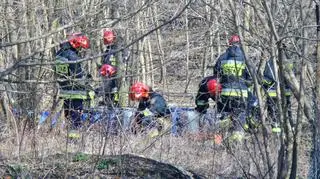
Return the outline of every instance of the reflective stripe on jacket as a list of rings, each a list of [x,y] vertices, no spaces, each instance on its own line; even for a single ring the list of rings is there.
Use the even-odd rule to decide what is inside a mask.
[[[243,97],[247,98],[248,96],[248,90],[244,89],[228,88],[223,88],[221,94],[221,96],[226,96],[239,97]]]
[[[267,91],[268,95],[268,96],[273,97],[277,97],[277,94],[276,89],[272,88]],[[285,96],[291,96],[291,92],[290,89],[285,89]]]
[[[86,100],[87,99],[92,99],[90,100],[94,99],[94,92],[92,91],[89,92],[81,90],[60,90],[59,96],[60,98],[69,99],[82,99]]]
[[[224,75],[231,75],[239,77],[242,77],[244,71],[246,67],[244,61],[237,61],[233,59],[228,59],[230,60],[223,60],[221,61],[222,71]]]

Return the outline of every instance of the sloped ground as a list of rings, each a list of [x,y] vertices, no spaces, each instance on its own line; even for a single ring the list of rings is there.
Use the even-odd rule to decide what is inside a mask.
[[[189,136],[175,137],[168,134],[154,138],[150,138],[145,135],[135,135],[122,133],[118,136],[107,136],[97,128],[95,131],[82,131],[82,137],[80,141],[72,143],[66,143],[66,132],[65,128],[55,129],[49,132],[44,128],[40,128],[34,134],[33,131],[26,132],[19,151],[19,147],[16,143],[14,134],[1,142],[0,148],[1,157],[1,176],[6,173],[16,176],[33,176],[33,178],[63,178],[65,175],[68,178],[91,178],[95,176],[99,178],[116,178],[122,176],[129,178],[159,178],[169,178],[175,176],[174,178],[185,177],[191,174],[182,171],[181,167],[189,171],[193,171],[199,175],[208,178],[230,178],[245,177],[244,172],[259,178],[257,166],[262,170],[266,169],[265,159],[262,159],[261,155],[264,151],[260,151],[259,147],[263,147],[261,135],[256,137],[248,134],[245,141],[238,143],[229,143],[225,142],[221,145],[216,145],[211,138],[198,138],[194,136]],[[298,165],[298,176],[302,178],[307,178],[309,156],[310,152],[310,143],[308,133],[305,127],[302,133]],[[278,136],[270,136],[269,142],[270,154],[272,162],[276,162],[277,158],[278,142]],[[152,159],[153,160],[145,159],[144,157]],[[275,168],[277,163],[273,163]],[[138,156],[144,156],[142,159]]]
[[[104,125],[94,125],[90,130],[86,129],[80,130],[81,136],[80,140],[67,143],[66,137],[66,125],[60,120],[52,131],[48,129],[48,123],[31,130],[27,128],[25,133],[18,136],[10,129],[6,132],[1,132],[0,159],[5,158],[2,163],[3,169],[3,173],[7,172],[13,176],[24,175],[57,178],[69,177],[76,176],[82,178],[87,178],[93,176],[104,178],[115,178],[119,176],[125,176],[131,178],[139,178],[142,174],[147,178],[170,178],[169,176],[162,176],[162,171],[155,166],[162,168],[168,167],[165,171],[170,169],[170,176],[176,174],[177,170],[174,166],[181,166],[187,170],[194,171],[198,174],[210,178],[229,178],[246,177],[244,173],[260,178],[267,171],[265,158],[261,157],[265,154],[261,133],[254,135],[246,134],[246,140],[236,143],[230,143],[226,140],[220,145],[215,144],[213,138],[185,133],[181,136],[174,136],[170,134],[170,130],[165,134],[155,137],[150,137],[146,134],[133,135],[130,131],[124,130],[119,131],[118,135],[106,135],[106,129]],[[298,176],[304,178],[307,177],[309,156],[311,147],[309,125],[303,124],[298,166],[299,166]],[[269,136],[268,144],[270,149],[270,159],[274,165],[276,171],[277,152],[279,148],[279,136],[274,134]],[[142,155],[146,157],[164,163],[159,163],[145,159],[129,155],[127,154]],[[259,176],[259,170],[264,172]],[[21,141],[20,146],[17,141]]]

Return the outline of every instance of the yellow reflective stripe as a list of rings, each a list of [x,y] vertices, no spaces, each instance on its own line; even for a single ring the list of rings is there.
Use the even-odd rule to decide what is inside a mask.
[[[243,70],[245,69],[245,65],[244,62],[240,61],[230,60],[225,60],[221,62],[222,68],[224,74],[236,75],[237,76],[242,76]]]
[[[271,97],[276,97],[277,95],[277,94],[276,90],[268,90],[268,95]]]
[[[273,82],[268,80],[263,79],[262,83],[263,81],[263,84],[269,85],[272,85]]]
[[[236,66],[235,66],[231,64],[226,64],[222,66],[223,73],[226,74],[240,76],[242,75],[243,71],[245,68],[245,66],[244,65]]]
[[[244,61],[234,60],[225,60],[221,61],[222,66],[223,65],[226,64],[239,65],[244,64]]]
[[[243,127],[244,130],[248,130],[249,129],[249,125],[248,124],[244,124]]]
[[[114,101],[117,102],[119,101],[119,93],[117,92],[118,93],[114,93]]]
[[[71,94],[69,95],[76,94],[87,95],[87,91],[79,90],[60,90],[60,94]]]
[[[237,131],[236,131],[230,136],[229,140],[232,142],[233,141],[238,141],[238,142],[243,140],[245,138],[244,133]]]
[[[221,95],[224,96],[228,96],[243,97],[248,97],[248,92],[247,90],[233,89],[222,89]]]
[[[280,133],[281,132],[281,128],[277,127],[273,127],[275,128],[272,128],[272,132],[275,133]]]
[[[60,98],[71,99],[88,99],[87,93],[86,91],[72,90],[61,90],[59,96]]]
[[[86,94],[85,96],[83,95],[77,94],[79,95],[75,94],[60,94],[59,96],[60,98],[71,99],[87,99],[87,98]]]
[[[221,95],[226,96],[242,97],[248,97],[248,95],[246,94],[242,94],[241,96],[241,93],[237,92],[222,92]]]
[[[112,66],[117,66],[118,65],[115,55],[111,55],[110,58],[110,62]]]
[[[94,99],[95,95],[94,91],[89,91],[89,94],[88,92],[90,99]]]
[[[67,64],[59,64],[61,65],[56,65],[56,72],[59,73],[63,74],[67,74],[68,72],[69,65]]]
[[[63,63],[66,61],[60,60],[56,60],[56,63],[55,68],[57,73],[66,74],[68,73],[69,65],[70,64]]]
[[[145,109],[143,112],[143,114],[145,117],[150,116],[153,114],[149,109]]]
[[[72,139],[76,139],[80,138],[80,134],[79,133],[74,131],[70,131],[68,134],[68,137]]]
[[[95,92],[91,90],[91,92],[90,90],[88,94],[90,99],[89,106],[90,107],[94,107],[95,105],[95,101],[94,100],[95,96]]]
[[[277,94],[276,90],[268,90],[268,95],[271,97],[276,97],[277,95]],[[291,96],[292,95],[291,91],[286,91],[285,94],[285,96]]]
[[[288,89],[286,89],[285,92],[285,96],[291,96],[292,94],[290,90]]]

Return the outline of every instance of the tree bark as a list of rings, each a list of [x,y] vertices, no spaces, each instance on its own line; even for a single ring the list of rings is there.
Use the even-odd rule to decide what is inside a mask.
[[[316,9],[317,30],[317,35],[316,64],[316,75],[315,96],[315,119],[313,123],[313,149],[312,153],[313,157],[313,166],[312,164],[313,172],[313,178],[320,178],[320,7],[319,3],[317,0]]]

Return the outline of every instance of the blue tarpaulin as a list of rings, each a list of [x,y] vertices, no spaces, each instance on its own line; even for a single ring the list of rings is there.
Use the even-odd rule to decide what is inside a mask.
[[[217,115],[214,109],[210,109],[205,115],[200,115],[194,111],[194,108],[176,107],[170,107],[169,109],[170,113],[167,118],[170,118],[171,126],[171,135],[180,135],[185,132],[192,133],[197,133],[205,127],[210,128],[214,128],[217,121]],[[110,109],[103,106],[98,106],[100,107],[84,110],[81,116],[82,121],[90,125],[98,123],[100,125],[104,125],[106,131],[111,131],[118,130],[121,126],[121,130],[130,131],[131,125],[132,122],[136,113],[136,108],[118,108]],[[42,111],[39,116],[39,125],[43,125],[47,120],[52,120],[48,123],[50,123],[51,127],[56,127],[58,122],[61,115],[61,111],[59,111],[54,114],[48,111]]]

